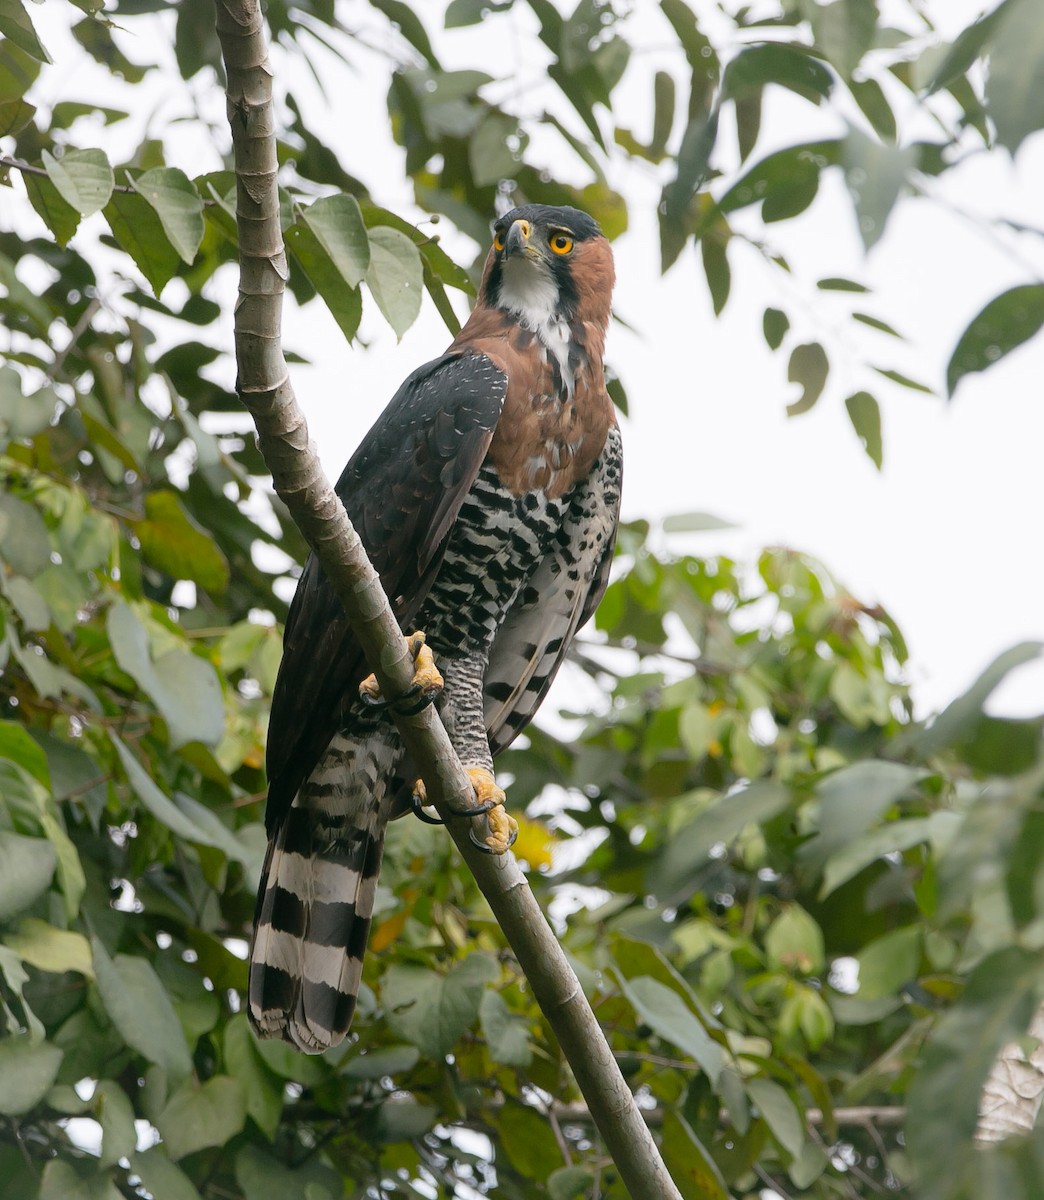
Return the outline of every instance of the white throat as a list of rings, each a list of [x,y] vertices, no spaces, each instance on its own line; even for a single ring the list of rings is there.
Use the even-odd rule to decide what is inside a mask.
[[[499,306],[515,315],[522,326],[531,330],[537,335],[546,353],[555,358],[566,394],[572,396],[575,382],[574,371],[569,361],[570,330],[567,322],[558,315],[559,288],[550,273],[535,266],[532,262],[509,258],[504,261],[501,275],[498,300]]]

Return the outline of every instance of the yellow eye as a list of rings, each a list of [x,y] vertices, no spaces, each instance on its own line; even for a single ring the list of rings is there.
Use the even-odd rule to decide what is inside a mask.
[[[499,252],[503,250],[505,244],[502,232],[497,230],[494,235],[493,244],[494,249]]]
[[[551,234],[549,244],[553,252],[561,255],[568,254],[572,249],[574,245],[573,239],[567,235],[562,233]]]

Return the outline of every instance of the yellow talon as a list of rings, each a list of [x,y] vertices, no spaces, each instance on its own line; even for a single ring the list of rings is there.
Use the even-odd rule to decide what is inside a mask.
[[[472,834],[472,840],[482,849],[497,856],[503,854],[513,845],[518,833],[517,821],[505,810],[506,797],[504,791],[496,784],[494,776],[486,769],[481,767],[465,768],[475,796],[474,816],[486,815],[489,834],[481,840]],[[412,788],[414,812],[430,823],[440,823],[420,812],[428,804],[426,788],[422,779],[418,778]],[[470,809],[450,809],[456,816],[466,817],[472,815]]]
[[[487,813],[487,821],[490,832],[485,839],[485,844],[492,854],[499,855],[505,854],[514,842],[518,833],[518,823],[506,810],[503,806],[499,806]]]
[[[417,630],[407,640],[407,645],[416,665],[410,689],[417,688],[423,693],[434,691],[442,692],[444,685],[444,679],[436,666],[432,650],[426,643],[425,633]]]
[[[497,784],[492,774],[484,768],[471,767],[466,769],[474,791],[477,807],[493,806],[486,813],[489,834],[484,840],[485,846],[491,853],[499,855],[505,853],[514,842],[518,829],[517,821],[505,810],[506,796],[503,790]]]
[[[440,695],[444,687],[444,679],[436,667],[432,651],[425,643],[425,634],[417,630],[406,639],[407,649],[414,661],[415,669],[409,686],[396,700],[388,702],[382,698],[380,687],[375,674],[368,675],[359,685],[359,696],[367,706],[374,709],[392,707],[401,715],[407,716],[419,713]]]

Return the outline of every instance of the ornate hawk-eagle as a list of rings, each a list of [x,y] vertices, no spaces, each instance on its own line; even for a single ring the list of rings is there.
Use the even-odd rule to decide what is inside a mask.
[[[619,512],[622,442],[603,376],[603,350],[614,278],[612,252],[595,221],[577,209],[533,204],[517,208],[497,219],[475,309],[444,355],[410,374],[350,460],[336,488],[381,578],[404,632],[423,631],[411,643],[418,665],[418,689],[426,696],[439,690],[429,648],[445,680],[437,703],[455,747],[475,786],[477,807],[504,802],[493,776],[493,757],[521,732],[543,699],[577,629],[591,616],[606,587]],[[354,1010],[388,821],[409,810],[417,787],[415,773],[391,721],[377,709],[364,660],[338,600],[313,556],[305,566],[286,624],[284,654],[273,698],[267,753],[269,846],[258,897],[249,984],[249,1017],[260,1036],[283,1038],[305,1051],[319,1052],[344,1039]],[[500,853],[509,842],[494,837],[491,848]]]

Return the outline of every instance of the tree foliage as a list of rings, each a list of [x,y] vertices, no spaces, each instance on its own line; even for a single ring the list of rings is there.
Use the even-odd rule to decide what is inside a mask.
[[[392,827],[353,1044],[314,1060],[252,1037],[242,1011],[246,945],[261,854],[264,726],[279,654],[285,578],[306,548],[279,506],[267,501],[261,461],[213,367],[229,350],[222,314],[236,251],[231,175],[215,150],[205,172],[135,106],[156,79],[197,105],[198,139],[225,141],[205,125],[220,90],[208,4],[62,4],[79,55],[112,75],[111,96],[79,91],[18,2],[0,10],[0,124],[19,231],[0,233],[4,365],[0,370],[0,698],[0,1175],[11,1198],[154,1195],[158,1200],[379,1195],[621,1195],[540,1011],[444,833],[407,820]],[[524,816],[518,845],[686,1197],[755,1196],[774,1180],[787,1196],[1035,1197],[1044,1186],[1039,1147],[1029,1140],[981,1153],[971,1141],[982,1080],[1000,1044],[1024,1032],[1041,995],[1041,723],[986,716],[988,694],[1040,646],[1017,646],[931,723],[913,720],[903,680],[906,647],[886,612],[862,604],[807,555],[777,547],[750,564],[698,553],[705,514],[623,529],[617,576],[571,669],[575,714],[545,722],[505,758],[513,810]],[[765,228],[805,212],[831,172],[844,175],[867,247],[878,239],[896,202],[982,148],[1015,150],[1044,123],[1030,86],[1044,54],[1032,0],[1007,0],[946,47],[914,8],[902,28],[884,25],[872,0],[733,9],[710,20],[679,0],[640,10],[587,0],[565,13],[547,1],[452,0],[439,24],[426,7],[374,0],[372,7],[271,3],[268,18],[283,52],[285,226],[296,302],[327,304],[348,339],[371,302],[399,334],[415,319],[424,291],[452,329],[474,279],[422,228],[382,205],[387,165],[343,163],[295,99],[295,72],[311,47],[368,55],[374,28],[392,48],[386,109],[417,203],[484,245],[489,215],[503,197],[582,205],[614,236],[627,225],[627,199],[608,182],[638,163],[657,172],[664,269],[695,245],[717,312],[727,304],[740,245],[796,276],[765,244]],[[990,301],[956,343],[947,389],[1037,333],[1044,315],[1040,285],[1031,280]],[[480,67],[451,70],[456,44],[478,20],[525,34],[549,81],[536,107]],[[774,296],[762,329],[808,409],[831,391],[830,351]],[[780,97],[847,119],[814,143],[765,145],[760,118]],[[872,458],[883,452],[874,386],[918,384],[869,357],[845,408]],[[819,279],[812,301],[879,336],[893,336],[857,280]],[[613,101],[627,73],[652,96],[647,129],[627,128]],[[671,67],[642,75],[640,18],[671,44]],[[140,138],[121,162],[106,146],[127,126]],[[932,139],[905,135],[913,109],[934,119]]]

